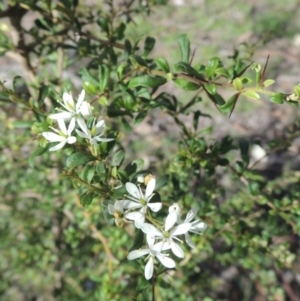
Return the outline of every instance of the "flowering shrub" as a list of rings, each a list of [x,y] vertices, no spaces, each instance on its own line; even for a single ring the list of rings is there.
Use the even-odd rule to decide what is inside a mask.
[[[216,114],[227,114],[230,118],[241,98],[259,101],[264,97],[276,104],[298,105],[300,97],[300,85],[287,94],[272,88],[275,81],[267,76],[269,58],[262,64],[251,61],[237,50],[230,61],[223,62],[220,57],[212,57],[206,62],[195,62],[187,34],[180,34],[177,41],[180,58],[175,64],[167,57],[154,57],[150,55],[155,45],[155,38],[136,39],[127,37],[126,27],[136,16],[149,14],[153,5],[161,1],[126,1],[118,4],[108,0],[89,9],[75,0],[39,1],[24,0],[2,3],[0,17],[8,17],[11,23],[0,33],[1,55],[13,52],[23,63],[24,77],[16,76],[10,83],[0,82],[0,98],[6,111],[17,110],[15,114],[25,125],[17,136],[18,143],[8,143],[3,132],[3,145],[18,145],[30,141],[30,154],[25,153],[24,157],[14,154],[18,166],[12,174],[11,161],[1,158],[8,174],[3,174],[4,207],[5,211],[2,222],[4,247],[0,254],[5,259],[1,268],[4,278],[0,293],[4,300],[138,300],[233,300],[227,287],[216,274],[222,274],[222,269],[229,267],[237,271],[228,281],[239,284],[240,300],[254,300],[253,292],[243,292],[243,286],[256,287],[259,282],[274,297],[292,294],[285,284],[280,290],[276,279],[284,279],[281,270],[293,271],[299,250],[299,175],[292,169],[270,180],[254,168],[259,160],[278,151],[286,152],[293,141],[300,136],[300,125],[297,120],[287,127],[281,137],[270,141],[264,148],[258,161],[251,163],[251,142],[226,135],[221,138],[209,128],[203,128],[199,120],[213,117],[203,112],[203,101],[210,102]],[[133,129],[151,115],[155,120],[171,118],[174,131],[181,132],[170,137],[170,144],[159,153],[153,151],[150,163],[143,157],[136,143],[150,149],[152,142],[144,131],[137,139]],[[63,71],[72,67],[80,77],[80,94],[76,99],[76,81],[66,77]],[[194,95],[183,100],[165,88],[165,83],[186,92],[194,91]],[[22,25],[27,13],[33,13],[34,22],[28,30]],[[28,180],[30,189],[15,186],[15,178]],[[11,41],[11,33],[17,39]]]

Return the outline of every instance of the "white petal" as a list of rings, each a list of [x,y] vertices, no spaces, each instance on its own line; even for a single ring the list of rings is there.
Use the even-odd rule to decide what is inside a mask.
[[[163,265],[168,268],[174,268],[176,265],[174,260],[166,256],[160,255],[155,256],[158,258],[158,259],[162,264]]]
[[[108,210],[109,214],[114,215],[115,211],[115,207],[111,204],[108,204]]]
[[[91,117],[89,116],[93,116],[92,115],[91,105],[85,101],[84,100],[80,108],[80,113],[86,118]]]
[[[121,201],[116,201],[114,205],[114,207],[117,211],[122,212],[123,212],[123,202]]]
[[[63,148],[67,141],[65,140],[55,146],[50,148],[49,151],[55,151],[60,149]]]
[[[76,141],[77,140],[76,137],[72,136],[70,137],[68,137],[67,142],[69,144],[74,144]]]
[[[146,235],[147,242],[150,248],[152,248],[153,244],[154,246],[155,241],[155,237],[150,235]]]
[[[86,139],[90,139],[90,137],[84,133],[76,129],[77,134],[81,137]]]
[[[204,231],[207,227],[206,223],[202,222],[199,222],[195,224],[192,223],[192,227],[191,227],[190,231],[195,231],[200,232]]]
[[[192,225],[191,223],[184,223],[182,224],[181,224],[176,227],[171,231],[171,235],[177,236],[178,235],[187,233],[190,229]]]
[[[147,223],[144,223],[141,228],[142,231],[147,234],[150,235],[161,237],[163,237],[163,233],[156,228],[156,227],[151,224]]]
[[[94,137],[93,140],[95,140],[99,142],[109,142],[115,140],[112,138],[101,138],[97,136],[98,137]]]
[[[125,217],[130,220],[135,220],[133,221],[143,218],[143,214],[139,212],[129,212],[131,213],[127,213],[126,212]]]
[[[64,111],[59,113],[49,115],[49,118],[55,120],[62,119],[66,120],[70,120],[73,116],[73,114],[69,112]]]
[[[89,129],[87,127],[86,123],[82,118],[78,118],[77,121],[78,124],[81,129],[87,136],[91,137],[91,135]]]
[[[157,252],[160,253],[161,253],[161,251],[169,250],[171,248],[171,244],[167,241],[162,241],[160,242],[159,242],[154,245],[153,245],[152,249]]]
[[[175,203],[169,207],[169,213],[173,212],[174,211],[178,214],[176,215],[180,215],[181,214],[181,210],[178,204],[179,203]]]
[[[145,267],[145,277],[147,280],[151,279],[153,275],[154,265],[154,261],[152,257],[150,257],[148,262]]]
[[[57,119],[58,125],[60,129],[63,134],[67,135],[67,129],[65,123],[66,122],[62,119],[58,119],[58,121]]]
[[[131,209],[138,209],[142,207],[143,207],[143,205],[137,202],[131,201],[126,201],[128,202],[124,203],[124,208]]]
[[[184,252],[178,244],[174,242],[172,242],[171,245],[171,249],[174,254],[175,255],[180,258],[184,258]]]
[[[85,96],[85,90],[83,89],[80,94],[78,98],[78,100],[76,106],[76,112],[79,113],[80,108],[84,100]]]
[[[158,202],[156,203],[148,203],[147,207],[148,206],[153,212],[158,212],[162,207],[162,203]]]
[[[191,239],[188,233],[186,233],[185,236],[185,240],[188,245],[192,248],[195,248],[196,246]]]
[[[140,257],[150,253],[150,249],[138,249],[140,250],[135,250],[131,252],[128,254],[127,259],[132,260],[133,260]]]
[[[70,122],[67,133],[68,135],[69,137],[75,128],[75,122],[76,124],[75,118],[72,118],[70,121]]]
[[[125,185],[126,189],[130,195],[131,194],[134,197],[138,199],[138,200],[142,197],[138,188],[135,184],[128,182]]]
[[[72,108],[74,111],[74,101],[72,95],[70,93],[64,92],[63,95],[63,101],[65,105],[65,107],[69,109]]]
[[[155,178],[151,178],[147,185],[145,194],[145,198],[148,199],[149,195],[150,197],[153,192],[155,188],[156,182]]]
[[[104,120],[99,120],[101,121],[98,121],[95,127],[96,127],[97,131],[97,133],[100,133],[102,130],[104,126],[105,128],[105,124]]]
[[[198,211],[198,208],[192,208],[188,213],[186,217],[185,222],[189,222],[193,220],[193,219],[196,215]]]
[[[141,212],[140,214],[141,214],[143,215],[139,218],[135,220],[135,227],[139,229],[141,228],[145,221],[145,214],[144,216]]]
[[[41,136],[44,136],[48,141],[53,142],[60,142],[65,140],[65,138],[55,133],[51,132],[45,132],[41,134],[43,135]]]
[[[166,219],[165,224],[165,231],[167,231],[172,228],[175,224],[177,220],[177,214],[174,210],[173,212],[169,213]]]

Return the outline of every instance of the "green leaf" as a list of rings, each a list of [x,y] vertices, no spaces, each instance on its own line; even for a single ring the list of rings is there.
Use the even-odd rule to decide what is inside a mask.
[[[241,91],[243,87],[243,83],[241,78],[238,77],[234,79],[232,83],[234,88],[238,91]]]
[[[239,161],[238,160],[235,164],[235,168],[238,173],[242,174],[245,168],[243,162]]]
[[[204,85],[206,89],[209,93],[213,95],[216,94],[217,89],[216,91],[216,85],[212,84],[206,84]]]
[[[235,107],[237,101],[240,94],[241,93],[237,93],[235,94],[224,104],[220,106],[218,106],[219,110],[223,113],[229,113],[230,111],[230,115],[231,115]]]
[[[115,32],[113,36],[116,40],[122,40],[124,37],[124,33],[126,29],[126,27],[125,23],[121,22],[119,26],[115,29]]]
[[[215,72],[216,75],[221,75],[225,77],[225,78],[229,78],[229,76],[230,76],[228,71],[226,71],[228,70],[222,67],[220,67],[216,69]]]
[[[206,76],[209,78],[213,78],[215,75],[216,70],[219,66],[220,60],[218,57],[214,57],[210,59],[207,64],[205,69],[206,71]]]
[[[269,98],[271,102],[279,104],[282,104],[284,102],[284,98],[282,93],[274,93],[274,94],[269,97],[271,98]]]
[[[147,75],[143,75],[131,79],[129,82],[128,87],[130,88],[134,88],[139,86],[146,87],[150,87],[155,88],[158,86],[160,86],[166,83],[166,78],[160,77],[154,77]]]
[[[28,160],[29,166],[32,167],[34,166],[34,159],[38,156],[42,155],[44,153],[48,150],[48,147],[38,147],[30,156]]]
[[[97,89],[99,85],[99,81],[94,78],[86,68],[84,68],[79,71],[79,73],[84,83],[83,85],[86,90],[90,93],[93,94],[97,94]]]
[[[195,77],[199,79],[203,79],[203,77],[195,68],[191,67],[188,63],[180,62],[176,64],[175,63],[174,68],[173,66],[175,72],[183,72],[192,77]]]
[[[146,61],[142,58],[139,56],[135,55],[131,55],[129,58],[133,64],[137,65],[138,66],[148,67],[148,65]]]
[[[173,81],[177,87],[178,87],[184,90],[191,91],[198,90],[200,87],[200,85],[196,83],[195,83],[183,78],[176,78],[178,79],[173,79]]]
[[[241,138],[240,140],[239,138],[239,146],[242,159],[245,163],[247,165],[248,165],[250,157],[249,159],[249,142],[245,139]]]
[[[143,121],[146,116],[147,116],[145,112],[141,112],[135,117],[134,121],[134,125],[137,125]]]
[[[229,160],[225,158],[218,158],[216,162],[217,164],[221,166],[225,166],[229,165]]]
[[[0,101],[6,102],[10,102],[10,97],[8,93],[6,92],[0,92]]]
[[[99,65],[99,89],[101,93],[104,92],[108,84],[110,77],[110,72],[109,68],[105,65]]]
[[[169,176],[167,175],[163,175],[165,176],[160,177],[156,182],[155,190],[159,190],[160,188],[165,186],[168,182],[169,180]]]
[[[42,84],[39,90],[39,99],[42,103],[46,97],[47,97],[49,89],[49,86]]]
[[[98,101],[98,103],[102,106],[107,106],[108,105],[108,101],[107,97],[103,96],[101,96]]]
[[[128,252],[132,252],[131,251],[140,249],[143,245],[144,241],[144,234],[142,230],[138,229],[136,229],[134,239],[134,241],[132,245],[128,251]]]
[[[127,39],[126,39],[124,44],[125,48],[125,52],[126,51],[128,56],[131,55],[132,51],[132,46],[129,40]]]
[[[190,53],[190,43],[188,38],[186,34],[183,34],[178,37],[177,41],[179,45],[181,57],[181,61],[187,63],[189,63]]]
[[[66,167],[72,169],[80,165],[83,165],[91,161],[96,160],[96,158],[88,154],[80,152],[76,152],[69,156],[66,161]]]
[[[107,111],[107,115],[110,117],[115,117],[128,115],[132,117],[132,114],[129,112],[124,110],[116,109],[115,108],[109,107]]]
[[[13,91],[16,91],[17,87],[23,85],[24,83],[24,79],[20,76],[15,76],[13,79]]]
[[[83,87],[85,90],[86,91],[90,94],[94,94],[94,95],[98,93],[98,91],[97,87],[88,82],[84,82],[83,85]]]
[[[100,28],[108,34],[109,34],[109,23],[108,19],[103,17],[99,17],[97,21],[98,24]]]
[[[97,164],[96,169],[96,171],[99,176],[102,180],[104,180],[106,176],[106,166],[104,162],[99,162],[101,163]]]
[[[144,162],[142,159],[137,159],[129,163],[125,168],[125,170],[131,182],[136,173],[138,172],[143,168]]]
[[[115,189],[113,189],[112,200],[121,199],[119,198],[124,198],[124,196],[127,192],[125,186],[120,186],[122,187],[119,187]]]
[[[95,173],[95,169],[94,166],[88,165],[86,165],[83,169],[80,174],[80,176],[85,182],[90,183],[91,183],[91,182],[93,178]]]
[[[260,99],[260,97],[258,93],[253,91],[245,91],[247,92],[243,92],[242,94],[247,97],[252,99],[256,100]]]
[[[213,101],[213,103],[219,106],[221,106],[225,104],[225,101],[221,95],[217,93],[215,94],[210,94],[206,89],[205,91],[207,92],[207,96]]]
[[[157,58],[155,61],[155,62],[158,67],[159,68],[165,72],[168,73],[170,72],[170,68],[168,63],[166,59],[162,58]]]
[[[124,64],[122,64],[118,66],[117,71],[118,79],[121,80],[123,76],[123,72],[126,67],[126,65]]]
[[[144,44],[144,51],[143,56],[147,57],[150,52],[152,51],[155,45],[155,39],[151,37],[147,37]]]
[[[251,194],[251,195],[255,196],[259,194],[260,192],[260,184],[258,182],[254,181],[250,181],[248,187],[249,191]]]
[[[114,155],[112,159],[111,166],[115,166],[119,167],[122,163],[125,157],[125,153],[124,150],[120,149],[122,150],[117,151]]]
[[[135,159],[137,160],[133,160],[131,163],[131,165],[135,165],[136,166],[136,170],[135,171],[137,172],[141,170],[143,168],[144,164],[144,160],[140,159]]]
[[[273,85],[275,82],[275,80],[269,79],[267,81],[266,79],[263,83],[263,87],[267,87]]]
[[[82,205],[82,206],[86,207],[91,204],[94,197],[94,193],[92,192],[88,192],[83,194],[80,196],[80,202]]]
[[[45,18],[39,18],[41,19],[36,19],[35,21],[35,25],[40,28],[47,31],[51,31],[51,27],[53,26],[53,23],[51,19]]]

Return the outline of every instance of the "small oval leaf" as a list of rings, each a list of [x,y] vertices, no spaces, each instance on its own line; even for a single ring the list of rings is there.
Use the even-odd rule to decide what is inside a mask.
[[[79,152],[76,152],[69,156],[66,161],[66,167],[72,169],[77,166],[85,164],[91,161],[96,160],[96,158],[88,154],[83,153]]]
[[[249,98],[256,100],[260,99],[260,98],[259,94],[253,91],[245,91],[247,92],[243,92],[243,95]]]

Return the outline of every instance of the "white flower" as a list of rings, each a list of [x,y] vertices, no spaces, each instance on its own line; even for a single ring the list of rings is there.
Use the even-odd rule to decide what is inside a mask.
[[[50,148],[49,151],[55,151],[59,149],[63,148],[66,143],[71,144],[75,143],[76,141],[76,137],[71,135],[75,127],[75,119],[71,120],[71,121],[67,130],[64,120],[60,119],[58,121],[58,125],[60,129],[60,130],[55,129],[51,127],[51,129],[55,131],[57,133],[49,132],[43,132],[42,135],[50,142],[60,142],[55,146]]]
[[[140,256],[148,255],[148,261],[145,267],[145,272],[144,270],[145,278],[148,280],[152,278],[154,269],[155,257],[161,262],[161,264],[168,268],[173,268],[175,267],[175,263],[173,259],[169,258],[167,254],[165,254],[161,253],[161,250],[159,245],[152,245],[148,240],[149,246],[149,248],[143,249],[135,250],[129,253],[127,257],[129,260],[133,260],[142,257]]]
[[[90,107],[88,103],[84,101],[85,95],[85,90],[83,89],[80,94],[76,103],[70,93],[63,92],[63,102],[61,102],[61,105],[67,110],[60,110],[62,111],[60,113],[52,114],[48,117],[51,119],[58,120],[62,119],[65,120],[71,120],[74,118],[77,120],[83,119],[81,117],[82,114],[86,118],[90,116]]]
[[[177,217],[177,223],[180,224],[181,222],[180,217],[181,213],[181,209],[179,205],[177,204],[179,203],[175,203],[169,207],[169,214],[173,213],[174,211]]]
[[[141,225],[145,222],[145,216],[148,207],[154,212],[156,212],[160,210],[162,206],[162,203],[158,202],[154,203],[150,203],[150,201],[153,195],[153,192],[155,188],[156,182],[155,178],[151,178],[146,187],[145,196],[143,193],[140,187],[141,186],[137,187],[134,183],[127,182],[125,186],[130,196],[126,196],[130,199],[126,201],[126,208],[132,210],[134,210],[139,209],[142,214],[142,218],[135,220],[135,226],[140,229]]]
[[[204,222],[200,222],[200,220],[192,221],[196,215],[198,211],[198,209],[196,208],[192,208],[188,213],[184,222],[185,223],[191,223],[192,225],[188,232],[199,234],[204,231],[207,227],[207,226]],[[185,233],[185,238],[186,242],[191,248],[195,248],[196,247],[194,243],[192,241],[188,233]]]
[[[207,226],[204,222],[200,222],[200,220],[192,221],[196,215],[198,211],[198,209],[196,208],[192,208],[188,213],[183,223],[191,223],[191,227],[185,235],[185,239],[187,244],[191,247],[194,248],[196,247],[194,243],[192,241],[188,233],[189,232],[200,234],[202,232],[207,228]],[[169,207],[169,214],[176,214],[178,224],[182,224],[181,217],[180,219],[181,210],[178,204],[174,203],[173,205]]]
[[[110,204],[108,206],[108,212],[115,217],[115,222],[118,227],[122,227],[123,225],[123,221],[128,222],[128,218],[130,220],[134,220],[141,217],[143,215],[139,212],[130,212],[128,213],[124,212],[124,202],[122,201],[116,201],[114,205]]]
[[[183,223],[173,228],[172,228],[175,224],[177,220],[177,216],[175,212],[168,215],[165,222],[164,231],[159,230],[153,225],[148,223],[144,223],[141,227],[141,229],[144,233],[156,240],[157,239],[162,241],[156,244],[161,250],[171,249],[174,254],[178,257],[182,258],[184,257],[184,253],[181,247],[173,240],[182,241],[176,236],[184,234],[188,232],[192,225],[191,223]]]
[[[81,106],[80,109],[81,114],[85,117],[83,118],[87,118],[86,119],[92,116],[93,116],[91,106],[88,102],[84,101],[83,101]]]
[[[91,131],[90,128],[89,130],[84,120],[82,119],[78,119],[78,123],[82,131],[80,131],[76,129],[77,134],[81,137],[89,140],[90,144],[96,145],[99,142],[108,142],[113,140],[115,139],[109,138],[101,138],[103,130],[105,129],[105,122],[102,120],[101,120],[95,124],[95,121],[93,122]]]

